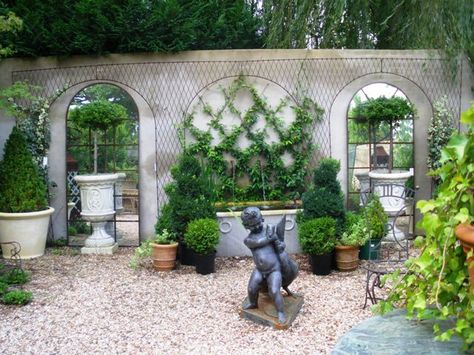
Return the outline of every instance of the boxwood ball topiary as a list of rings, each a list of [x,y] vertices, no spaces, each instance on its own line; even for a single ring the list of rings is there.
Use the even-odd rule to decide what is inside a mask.
[[[4,152],[4,159],[0,163],[0,211],[8,213],[34,212],[47,209],[47,186],[40,174],[39,169],[28,149],[25,138],[18,128],[14,127],[5,145]]]
[[[311,255],[321,255],[329,253],[334,249],[336,242],[336,222],[333,218],[327,217],[322,217],[303,222],[298,229],[298,236],[301,247],[304,252]]]
[[[197,254],[206,255],[212,253],[216,250],[219,240],[219,227],[218,222],[214,219],[208,218],[204,218],[191,221],[188,225],[186,232],[184,236],[184,240],[187,246],[194,250]]]

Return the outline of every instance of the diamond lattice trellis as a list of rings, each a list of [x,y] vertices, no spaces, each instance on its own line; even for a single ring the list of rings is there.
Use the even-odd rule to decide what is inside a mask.
[[[389,73],[401,76],[415,83],[426,95],[432,104],[445,94],[456,118],[460,115],[461,81],[447,80],[452,75],[445,61],[435,58],[353,58],[322,58],[226,61],[147,62],[141,63],[78,66],[13,72],[12,77],[13,81],[26,80],[33,84],[43,87],[43,95],[52,95],[58,90],[80,83],[95,80],[101,80],[121,83],[135,90],[149,103],[154,115],[156,135],[156,155],[157,173],[168,178],[157,179],[157,184],[159,204],[166,199],[163,188],[169,178],[169,170],[181,148],[176,133],[175,127],[182,119],[183,115],[196,95],[212,83],[220,79],[241,74],[260,77],[273,81],[297,97],[302,93],[317,102],[325,110],[324,121],[314,126],[313,139],[321,148],[313,158],[313,163],[321,157],[330,155],[330,131],[329,112],[337,94],[352,81],[365,75],[377,73]],[[461,68],[457,68],[460,76]]]

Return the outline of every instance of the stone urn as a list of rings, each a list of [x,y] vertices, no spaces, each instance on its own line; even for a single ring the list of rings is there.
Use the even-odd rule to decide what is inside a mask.
[[[394,222],[397,215],[406,207],[406,203],[404,195],[405,184],[410,177],[413,176],[413,168],[408,171],[398,170],[377,169],[369,172],[370,179],[373,186],[373,190],[379,197],[384,210],[388,216],[387,229],[390,231],[386,238],[392,241],[395,237],[399,242],[407,238],[406,234],[397,227]],[[385,196],[381,185],[385,185],[388,184],[393,184],[392,192],[391,196]]]
[[[74,178],[80,189],[82,207],[81,216],[83,219],[90,222],[94,231],[85,241],[85,246],[81,249],[81,253],[86,254],[113,254],[117,249],[117,244],[112,236],[108,234],[105,228],[107,222],[115,216],[114,203],[114,184],[118,177],[118,174],[96,174],[92,175],[78,175]]]
[[[458,225],[455,229],[455,233],[456,237],[460,242],[466,255],[469,251],[474,250],[474,224],[463,223]],[[469,274],[470,288],[471,294],[474,290],[474,255],[471,255],[467,260]]]

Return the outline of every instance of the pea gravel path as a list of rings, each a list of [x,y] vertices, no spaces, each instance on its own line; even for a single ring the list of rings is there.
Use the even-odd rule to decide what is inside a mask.
[[[371,316],[370,310],[362,310],[365,275],[363,269],[348,273],[335,272],[325,277],[312,275],[304,256],[295,256],[300,266],[300,273],[290,289],[304,296],[304,306],[289,331],[278,331],[239,318],[241,303],[246,294],[246,285],[253,266],[251,258],[217,258],[215,274],[203,276],[196,274],[192,266],[183,266],[169,273],[157,272],[150,268],[130,269],[128,265],[134,248],[122,248],[113,256],[84,256],[69,248],[48,249],[46,256],[24,262],[24,267],[32,272],[32,279],[24,288],[34,293],[34,301],[25,307],[8,307],[0,304],[0,353],[5,354],[261,354],[275,353],[284,354],[328,354],[338,339],[354,325]]]

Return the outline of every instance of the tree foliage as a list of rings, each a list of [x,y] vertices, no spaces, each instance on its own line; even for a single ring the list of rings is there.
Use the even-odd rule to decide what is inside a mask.
[[[357,0],[353,1],[337,0],[263,0],[264,34],[266,38],[266,46],[270,48],[330,48],[401,49],[431,48],[444,50],[451,59],[464,51],[472,61],[474,53],[474,7],[471,0],[454,0],[450,1],[440,0],[427,1],[411,0],[390,1],[378,0]]]
[[[256,1],[212,0],[189,1],[183,0],[73,0],[11,0],[3,2],[3,12],[14,11],[24,22],[23,31],[6,36],[3,40],[4,45],[15,44],[18,55],[27,56],[118,53],[129,52],[171,52],[194,49],[258,48],[262,45],[258,30],[259,26],[259,18],[254,16],[257,10]]]

